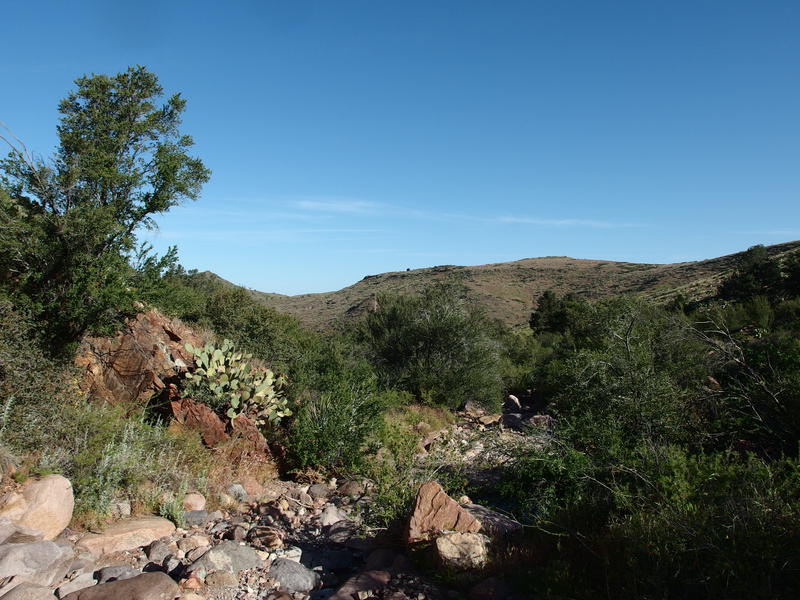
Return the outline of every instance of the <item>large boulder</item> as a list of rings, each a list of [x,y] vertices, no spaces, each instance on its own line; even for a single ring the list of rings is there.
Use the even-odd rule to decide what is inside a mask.
[[[28,479],[20,491],[7,493],[0,501],[0,518],[4,518],[21,527],[41,531],[45,540],[51,540],[58,536],[67,526],[71,520],[74,506],[73,488],[69,480],[60,475],[49,475],[39,479]]]
[[[170,535],[175,529],[174,524],[168,520],[160,517],[143,517],[119,521],[113,524],[100,534],[88,534],[79,541],[76,548],[87,551],[96,557],[115,552],[130,550],[146,546],[158,539]]]
[[[488,537],[475,533],[448,533],[436,538],[436,548],[439,559],[446,568],[465,571],[480,569],[486,565],[488,558]]]
[[[273,562],[269,570],[269,576],[279,582],[280,587],[292,593],[299,592],[305,593],[314,589],[320,585],[320,578],[317,573],[309,569],[300,563],[284,558],[277,558]]]
[[[8,593],[2,595],[3,600],[55,600],[52,590],[48,587],[38,585],[29,583],[23,583],[14,588]]]
[[[241,571],[263,567],[263,561],[256,550],[249,546],[241,545],[233,541],[224,541],[209,550],[188,567],[188,572],[200,574],[219,570],[237,573]]]
[[[123,403],[144,403],[154,395],[160,393],[172,381],[177,381],[185,369],[193,365],[193,355],[184,348],[186,343],[201,347],[202,341],[189,328],[152,310],[140,314],[126,323],[125,327],[113,338],[87,338],[78,350],[75,362],[86,371],[81,387],[91,395],[112,404]]]
[[[71,548],[59,545],[51,541],[41,541],[28,543],[6,544],[0,546],[0,579],[16,577],[18,583],[26,582],[44,586],[52,586],[60,582],[65,576],[74,558],[74,554]]]
[[[156,571],[142,574],[129,579],[115,581],[86,588],[66,595],[62,600],[173,600],[180,596],[180,587],[165,573]]]
[[[406,532],[406,541],[410,544],[435,538],[443,531],[454,531],[464,533],[477,533],[481,528],[481,523],[466,509],[462,507],[445,493],[442,487],[435,480],[423,484],[418,490],[413,511]]]

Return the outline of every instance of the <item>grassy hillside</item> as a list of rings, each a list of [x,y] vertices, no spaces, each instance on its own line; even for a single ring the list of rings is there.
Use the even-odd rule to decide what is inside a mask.
[[[304,324],[315,329],[324,329],[340,319],[359,314],[370,306],[378,294],[386,292],[414,293],[435,281],[455,278],[463,282],[487,309],[490,315],[511,326],[526,324],[535,298],[548,288],[560,293],[573,292],[588,298],[597,298],[623,293],[639,293],[656,300],[668,300],[679,292],[689,299],[703,298],[713,292],[721,279],[736,263],[739,253],[702,261],[668,264],[644,264],[556,257],[528,258],[517,261],[474,266],[443,265],[428,268],[366,276],[360,281],[339,291],[291,296],[253,291],[254,295],[266,305],[295,316]],[[800,248],[800,240],[767,247],[771,255],[781,255]]]

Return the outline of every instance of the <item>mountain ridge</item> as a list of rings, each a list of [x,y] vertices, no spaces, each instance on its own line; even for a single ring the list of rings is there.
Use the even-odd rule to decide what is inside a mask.
[[[537,296],[548,289],[562,294],[570,292],[594,299],[625,293],[641,294],[656,301],[667,301],[679,294],[690,300],[702,299],[712,294],[723,277],[735,267],[742,251],[705,260],[674,263],[638,263],[553,256],[521,259],[514,261],[469,266],[445,265],[368,275],[356,282],[337,291],[302,294],[292,296],[247,289],[253,296],[266,305],[296,317],[306,326],[316,329],[326,329],[345,318],[358,315],[371,306],[376,296],[383,293],[415,293],[435,281],[459,280],[466,286],[471,296],[486,307],[488,315],[512,326],[525,326]],[[800,240],[766,246],[770,255],[779,257],[800,250]],[[236,285],[207,270],[201,276],[214,278],[231,287]]]

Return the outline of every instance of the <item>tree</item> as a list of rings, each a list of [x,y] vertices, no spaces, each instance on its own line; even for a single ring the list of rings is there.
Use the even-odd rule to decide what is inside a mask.
[[[156,104],[164,93],[156,75],[139,65],[115,76],[97,75],[79,77],[76,82],[77,89],[60,102],[59,144],[52,161],[31,156],[21,143],[3,138],[11,147],[11,153],[0,164],[6,196],[0,204],[0,281],[17,301],[43,320],[49,340],[59,345],[79,339],[84,333],[107,331],[132,308],[136,296],[129,259],[136,246],[136,231],[154,226],[153,217],[184,201],[196,199],[211,173],[198,158],[189,155],[192,138],[178,131],[186,102],[178,93],[169,97],[162,105]]]
[[[770,257],[764,245],[757,245],[748,249],[741,257],[736,268],[720,286],[719,291],[719,297],[730,300],[746,300],[760,295],[772,298],[781,293],[782,281],[780,265],[775,259]]]
[[[434,284],[415,296],[385,295],[378,297],[378,309],[367,314],[357,328],[357,336],[364,345],[369,359],[384,386],[408,391],[422,400],[458,409],[470,400],[494,409],[498,408],[502,393],[499,357],[499,344],[492,338],[490,324],[478,306],[466,298],[466,288],[453,284]]]

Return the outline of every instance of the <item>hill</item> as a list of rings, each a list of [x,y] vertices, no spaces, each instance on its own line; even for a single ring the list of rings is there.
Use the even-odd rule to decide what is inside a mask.
[[[719,282],[735,265],[741,252],[701,261],[667,264],[648,264],[554,257],[528,258],[516,261],[473,266],[444,265],[406,271],[368,275],[358,282],[338,291],[290,296],[250,290],[261,302],[282,312],[294,315],[305,325],[317,329],[324,329],[341,319],[359,314],[368,308],[380,293],[413,293],[436,281],[455,279],[465,284],[473,297],[484,305],[491,316],[511,325],[526,324],[536,297],[547,289],[562,293],[572,292],[588,298],[599,298],[622,293],[638,293],[653,299],[667,301],[679,293],[688,299],[701,299],[713,293]],[[800,249],[800,240],[767,247],[770,255],[779,256]],[[230,285],[234,285],[207,271],[204,276],[217,278]]]

